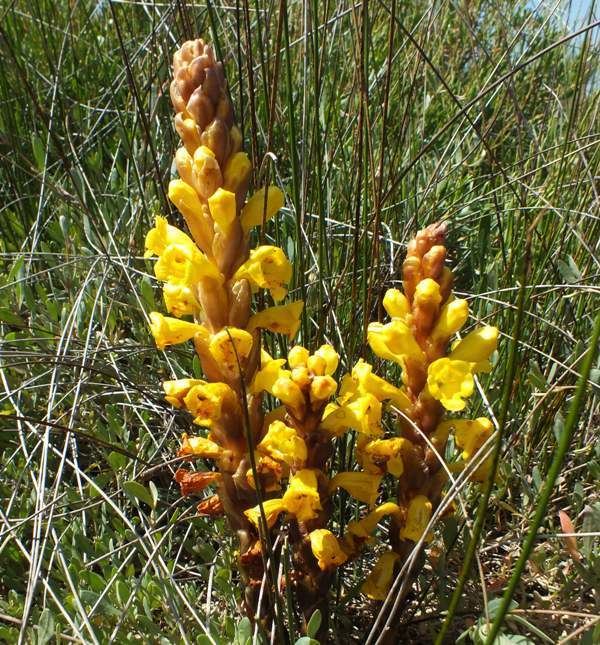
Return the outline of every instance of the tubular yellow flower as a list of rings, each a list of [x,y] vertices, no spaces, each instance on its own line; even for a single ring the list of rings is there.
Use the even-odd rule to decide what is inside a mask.
[[[339,566],[347,560],[348,556],[344,551],[335,535],[326,529],[315,529],[309,535],[312,553],[317,560],[318,565],[321,570],[331,569]]]
[[[160,256],[168,245],[175,244],[179,244],[184,246],[193,247],[194,243],[188,235],[176,227],[169,225],[165,217],[157,216],[155,222],[155,227],[149,230],[146,236],[145,243],[145,252],[144,257],[152,257],[154,254]]]
[[[408,410],[412,404],[407,394],[402,390],[394,386],[372,372],[372,366],[364,361],[363,359],[359,359],[352,371],[352,377],[357,381],[359,391],[364,394],[368,393],[373,395],[380,401],[389,400],[397,408],[403,411]]]
[[[299,437],[295,429],[286,425],[281,421],[276,420],[270,424],[267,433],[256,447],[259,452],[267,454],[274,459],[285,463],[291,466],[303,465],[307,457],[307,450],[306,445],[303,439]]]
[[[404,321],[410,312],[411,307],[409,302],[405,295],[398,289],[388,289],[385,294],[383,300],[383,305],[386,311],[391,318],[399,318]]]
[[[193,183],[200,196],[207,201],[223,183],[223,179],[219,165],[214,153],[209,147],[201,145],[194,152],[192,166]]]
[[[196,246],[192,247],[180,244],[171,244],[164,249],[154,268],[156,277],[162,281],[193,287],[204,279],[212,279],[221,285],[225,279],[218,269]]]
[[[284,305],[271,307],[263,310],[255,314],[250,318],[247,329],[251,333],[257,328],[267,329],[275,333],[280,333],[288,336],[291,340],[296,334],[300,326],[300,318],[304,304],[301,300]]]
[[[473,420],[461,419],[452,421],[451,423],[455,430],[455,439],[457,447],[464,449],[462,455],[463,459],[468,460],[472,458],[486,441],[492,436],[494,430],[492,422],[483,416]]]
[[[297,520],[303,522],[317,517],[317,511],[322,510],[315,471],[310,469],[303,469],[296,472],[290,480],[289,485],[283,497],[283,503],[286,511],[296,516]]]
[[[231,388],[225,383],[215,382],[217,383],[202,383],[192,386],[184,398],[184,403],[186,408],[194,417],[194,423],[203,426],[210,427],[221,419],[223,408],[229,408],[237,406],[237,397]]]
[[[262,391],[266,391],[273,395],[273,387],[276,381],[280,378],[289,378],[292,373],[281,368],[286,363],[285,359],[271,359],[266,362],[256,374],[250,388],[250,393],[255,394]]]
[[[308,350],[298,344],[290,349],[288,356],[288,363],[291,368],[302,367],[306,367],[308,359],[310,355]]]
[[[325,361],[325,375],[332,375],[337,369],[339,362],[339,356],[332,346],[327,344],[322,345],[315,351],[314,356],[321,358]]]
[[[224,170],[224,187],[228,190],[235,192],[246,182],[248,181],[252,167],[251,163],[246,153],[242,152],[238,152],[230,157]]]
[[[407,511],[406,523],[400,531],[400,537],[418,542],[422,536],[424,534],[432,514],[432,504],[426,496],[422,495],[418,495],[410,500]]]
[[[197,379],[184,378],[182,379],[168,381],[164,381],[162,385],[165,393],[165,399],[172,405],[177,408],[183,407],[185,397],[191,388],[205,383],[203,380]]]
[[[181,213],[184,217],[193,236],[197,241],[203,237],[203,233],[201,233],[202,237],[198,238],[197,232],[199,231],[199,221],[202,211],[202,204],[198,195],[194,188],[181,179],[175,179],[170,182],[168,190],[168,194],[169,198]]]
[[[404,471],[404,466],[401,456],[401,452],[406,439],[398,437],[387,439],[378,439],[370,441],[357,448],[357,454],[361,458],[363,467],[369,472],[382,473],[387,471],[396,477],[400,477]]]
[[[239,365],[243,368],[248,357],[252,349],[253,341],[252,335],[246,331],[233,327],[226,327],[211,337],[209,345],[209,350],[217,365],[229,375],[235,377],[239,376]]]
[[[211,215],[214,221],[223,232],[227,232],[236,217],[236,194],[222,188],[218,188],[208,199],[208,203]]]
[[[274,499],[270,499],[263,502],[263,508],[267,523],[268,528],[272,528],[281,512],[285,510],[282,498],[276,498]],[[255,527],[259,528],[261,515],[260,506],[258,505],[243,512],[248,519]]]
[[[431,338],[434,342],[445,341],[462,328],[468,317],[469,310],[467,301],[462,299],[455,299],[443,306],[440,312],[438,320],[432,331]]]
[[[313,403],[325,401],[331,397],[335,392],[337,388],[337,383],[332,377],[328,375],[322,376],[314,376],[310,384],[310,398]]]
[[[381,601],[385,600],[391,586],[395,564],[400,557],[398,554],[392,551],[389,551],[382,554],[379,558],[373,569],[361,587],[361,591],[371,599]]]
[[[415,306],[433,306],[437,307],[441,302],[441,296],[439,284],[434,280],[430,278],[426,278],[418,283],[415,290],[414,299]]]
[[[369,436],[379,436],[383,432],[380,425],[382,408],[381,403],[372,394],[366,394],[358,397],[354,400],[341,406],[336,407],[330,406],[326,408],[321,426],[325,430],[330,431],[338,436],[350,428]]]
[[[284,405],[292,410],[300,418],[305,410],[305,399],[301,389],[294,381],[287,377],[279,377],[274,383],[272,387],[271,393],[281,401]]]
[[[375,530],[379,522],[384,517],[388,515],[399,515],[401,511],[399,506],[392,502],[387,502],[377,507],[361,520],[350,522],[347,527],[348,534],[363,539],[368,539]]]
[[[410,328],[405,322],[398,318],[394,318],[391,322],[384,325],[380,323],[371,323],[368,327],[367,338],[373,352],[378,356],[385,359],[394,361],[404,367],[407,358],[412,358],[419,362],[423,362],[424,358],[423,352],[416,341]]]
[[[284,204],[284,196],[282,191],[273,185],[268,188],[265,207],[265,188],[262,188],[253,194],[242,209],[241,214],[241,223],[243,230],[247,233],[252,227],[262,225],[264,215],[265,222],[272,218]]]
[[[159,349],[164,349],[167,345],[179,344],[191,339],[198,334],[208,339],[208,330],[202,325],[164,316],[158,312],[150,312],[150,325],[156,344]]]
[[[177,317],[188,315],[196,315],[200,310],[200,305],[194,294],[190,288],[184,285],[167,283],[163,288],[163,295],[167,311]]]
[[[288,283],[292,275],[292,266],[281,249],[273,246],[261,246],[251,251],[249,259],[239,267],[234,277],[237,280],[245,278],[249,281],[254,291],[260,288],[268,289],[276,302],[284,298],[287,293],[287,289],[284,285]]]
[[[182,436],[182,444],[178,454],[179,457],[188,456],[199,457],[215,459],[221,456],[225,451],[217,444],[207,438],[196,436],[188,436],[185,432]]]
[[[499,336],[499,331],[496,327],[488,326],[483,326],[472,331],[455,346],[450,354],[450,359],[466,361],[475,364],[474,371],[489,371],[489,364],[488,360],[492,353],[496,350]]]
[[[430,393],[435,399],[439,400],[446,409],[452,411],[461,411],[466,405],[465,399],[471,396],[474,388],[474,380],[471,371],[471,364],[462,360],[455,360],[448,358],[442,358],[431,363],[428,369],[427,384]]]
[[[329,484],[329,491],[331,492],[340,487],[347,491],[353,497],[358,500],[368,504],[370,507],[374,506],[377,496],[382,477],[379,475],[363,472],[345,472],[336,474],[331,480]]]

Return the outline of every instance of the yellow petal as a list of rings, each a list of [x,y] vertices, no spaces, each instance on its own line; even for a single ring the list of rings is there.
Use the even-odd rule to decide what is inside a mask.
[[[378,323],[371,323],[368,327],[367,339],[371,348],[376,355],[382,358],[393,361],[404,367],[406,358],[412,358],[420,362],[424,362],[424,355],[413,335],[409,326],[399,318],[395,318],[389,323],[385,325]]]
[[[247,154],[243,152],[237,152],[229,158],[224,170],[224,180],[223,185],[228,191],[236,192],[249,178],[252,166]]]
[[[411,310],[410,304],[404,294],[399,289],[388,289],[385,294],[383,301],[383,305],[386,311],[391,318],[396,318],[405,319]]]
[[[366,503],[370,506],[374,506],[376,499],[378,495],[379,487],[382,477],[379,475],[363,472],[344,472],[336,474],[331,480],[329,484],[329,490],[330,492],[340,487],[347,491],[354,498]]]
[[[281,512],[285,510],[282,498],[277,498],[263,501],[263,509],[267,522],[268,528],[272,528]],[[261,515],[260,506],[258,505],[243,512],[250,522],[259,529]]]
[[[283,205],[284,201],[284,196],[282,191],[278,188],[274,186],[270,186],[267,190],[266,203],[265,202],[265,188],[260,189],[248,200],[241,213],[241,224],[244,232],[248,232],[251,227],[262,225],[263,218],[265,222],[272,218]]]
[[[372,372],[372,366],[364,361],[363,359],[359,359],[352,371],[352,377],[357,381],[359,389],[362,393],[368,393],[373,395],[380,401],[389,400],[397,408],[403,411],[408,410],[412,404],[407,394],[402,390],[394,386]]]
[[[414,306],[438,306],[441,302],[441,296],[439,284],[434,280],[430,278],[425,278],[418,283],[415,290],[414,299]]]
[[[274,421],[270,425],[266,434],[257,446],[258,451],[268,455],[274,459],[286,463],[291,466],[302,465],[307,457],[307,450],[306,445],[303,439],[299,437],[295,429],[288,426],[281,421]]]
[[[208,203],[211,216],[222,231],[226,233],[229,229],[236,217],[236,196],[234,193],[219,187],[208,199]]]
[[[179,284],[166,283],[163,287],[163,295],[167,311],[177,317],[188,315],[196,315],[200,309],[200,305],[193,292],[189,287]]]
[[[253,343],[253,338],[251,334],[244,330],[234,327],[226,327],[211,337],[209,345],[209,350],[217,365],[231,376],[239,376],[239,366],[243,368],[251,352]]]
[[[224,450],[217,444],[207,438],[196,436],[188,436],[185,432],[182,436],[182,446],[178,453],[179,457],[190,456],[208,458],[217,458],[223,454]]]
[[[321,570],[325,570],[337,567],[344,563],[348,557],[344,551],[335,535],[326,529],[316,529],[309,534],[312,552],[317,560],[318,565]]]
[[[392,502],[387,502],[380,505],[361,520],[353,521],[348,524],[347,531],[352,535],[364,539],[368,539],[375,530],[379,522],[384,516],[391,515],[395,515],[400,513],[400,507],[396,504]]]
[[[328,375],[322,376],[314,376],[310,384],[310,396],[311,402],[321,402],[330,398],[335,392],[337,388],[337,383],[332,377]]]
[[[318,348],[314,354],[316,356],[323,359],[325,362],[325,374],[330,375],[334,373],[337,369],[339,362],[339,356],[332,346],[327,344],[323,344]]]
[[[357,431],[370,436],[378,436],[382,434],[382,430],[380,425],[382,408],[381,403],[372,394],[366,394],[358,397],[354,400],[341,406],[326,408],[327,413],[323,418],[321,425],[322,428],[338,435],[347,429],[351,428]]]
[[[257,328],[267,329],[275,333],[280,333],[286,335],[291,339],[295,336],[300,326],[300,318],[304,304],[301,300],[284,305],[271,307],[258,312],[251,317],[248,324],[248,331],[252,332]]]
[[[210,279],[222,284],[225,279],[214,263],[207,258],[197,247],[173,243],[164,249],[154,267],[156,277],[160,280],[174,284],[180,284],[193,288],[199,282],[205,279]]]
[[[315,471],[308,469],[303,469],[296,472],[290,480],[288,488],[283,497],[283,503],[286,511],[296,516],[299,521],[303,522],[317,517],[317,511],[322,510]]]
[[[164,217],[157,216],[155,222],[155,227],[149,230],[146,236],[145,243],[145,257],[150,257],[154,255],[160,256],[167,246],[174,244],[178,244],[193,247],[194,243],[188,235],[176,227],[169,225]]]
[[[225,383],[215,382],[217,383],[200,383],[193,386],[186,395],[183,400],[186,408],[194,417],[194,423],[204,426],[210,427],[221,419],[223,409],[230,410],[237,407],[237,397],[231,388]]]
[[[407,516],[405,525],[400,531],[400,537],[404,539],[409,539],[417,543],[425,532],[432,513],[432,504],[426,496],[422,495],[416,495],[409,503],[407,511]]]
[[[427,383],[430,394],[436,399],[440,401],[447,410],[454,411],[460,411],[465,407],[466,403],[464,399],[468,398],[473,393],[474,381],[471,371],[471,364],[462,360],[455,360],[448,358],[442,358],[431,363],[428,369]]]
[[[490,326],[483,326],[472,331],[456,345],[450,355],[450,359],[466,361],[477,364],[485,363],[496,349],[498,344],[499,332],[497,328]]]
[[[288,357],[288,363],[291,368],[302,367],[306,367],[309,356],[309,351],[300,345],[296,345],[289,350]]]
[[[260,288],[268,289],[276,302],[284,298],[287,292],[286,286],[292,277],[292,266],[281,249],[273,246],[262,246],[250,251],[250,258],[238,268],[233,280],[248,279],[254,291]]]
[[[205,380],[185,378],[176,380],[164,381],[162,384],[165,395],[165,399],[175,407],[180,409],[184,404],[183,399],[192,387],[196,385],[204,384]]]
[[[455,428],[455,440],[457,447],[464,449],[462,455],[463,459],[468,460],[472,458],[486,441],[492,436],[494,429],[492,422],[484,416],[473,420],[461,419],[456,419],[449,422]]]
[[[197,333],[207,338],[209,333],[204,326],[199,324],[183,321],[178,319],[164,316],[158,312],[150,312],[150,322],[151,330],[158,348],[163,350],[166,346],[185,342],[193,338]]]
[[[374,467],[370,469],[376,472],[382,472],[386,471],[395,476],[400,477],[404,471],[401,452],[406,439],[398,437],[387,439],[378,439],[366,442],[357,449],[366,465],[370,464]]]
[[[218,163],[213,152],[209,147],[202,145],[197,148],[194,152],[192,165],[194,181],[194,185],[198,190],[201,196],[204,200],[208,200],[223,183],[223,177]]]
[[[446,340],[461,329],[468,317],[469,310],[467,300],[455,299],[442,307],[437,321],[431,334],[432,340],[437,342]]]
[[[272,394],[280,400],[284,405],[292,410],[296,416],[302,416],[305,406],[305,398],[303,392],[294,381],[287,377],[279,377],[274,383],[272,387]]]
[[[392,551],[388,551],[380,556],[373,569],[361,587],[361,591],[371,599],[382,601],[386,599],[392,582],[395,564],[400,557],[398,554]]]
[[[282,367],[285,363],[285,359],[271,359],[264,364],[256,374],[250,388],[250,393],[255,394],[265,390],[273,395],[273,384],[280,378],[289,378],[290,374],[289,370],[283,370]]]

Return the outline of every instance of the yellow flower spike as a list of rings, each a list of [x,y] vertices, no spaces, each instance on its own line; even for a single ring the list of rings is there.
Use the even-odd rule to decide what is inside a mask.
[[[314,374],[318,376],[324,376],[327,368],[327,363],[325,359],[320,356],[314,354],[309,356],[307,362],[307,368]]]
[[[499,335],[499,331],[496,327],[488,326],[483,326],[472,331],[455,346],[450,354],[450,359],[466,361],[475,364],[474,372],[489,371],[490,368],[488,359],[497,347]]]
[[[332,375],[337,370],[339,362],[339,356],[332,346],[328,344],[322,344],[316,351],[314,355],[321,358],[325,361],[325,375]]]
[[[328,375],[322,376],[314,376],[310,385],[310,396],[311,402],[321,402],[330,398],[335,392],[337,388],[337,383],[332,377]]]
[[[305,408],[305,400],[303,392],[297,384],[288,377],[279,377],[274,383],[272,387],[271,393],[281,401],[284,405],[292,410],[296,416],[300,417],[304,414]]]
[[[263,288],[270,290],[273,299],[277,302],[284,298],[287,293],[287,288],[283,286],[288,283],[292,275],[292,266],[282,250],[273,246],[262,246],[250,251],[250,258],[238,268],[233,280],[248,279],[254,291]]]
[[[455,299],[442,307],[437,321],[432,331],[431,336],[432,341],[436,342],[445,341],[462,328],[468,317],[469,310],[467,301],[462,299]]]
[[[352,376],[358,383],[359,388],[362,393],[369,393],[373,395],[380,401],[389,400],[397,408],[403,411],[408,410],[412,405],[408,396],[405,392],[389,383],[384,379],[372,373],[372,366],[364,361],[363,359],[359,359],[352,371]]]
[[[411,307],[409,302],[405,295],[398,289],[388,289],[385,294],[383,301],[383,305],[386,311],[391,318],[399,318],[403,320],[411,313]]]
[[[291,368],[302,367],[306,367],[309,356],[309,351],[300,345],[296,345],[289,350],[288,357],[288,363]]]
[[[171,244],[164,249],[154,268],[156,277],[162,281],[185,285],[191,288],[204,279],[214,280],[221,285],[225,279],[216,266],[195,245],[191,246],[180,244]]]
[[[424,355],[415,338],[409,326],[403,321],[397,318],[385,325],[378,323],[372,323],[368,325],[367,339],[370,346],[374,353],[381,358],[391,360],[403,366],[406,358],[412,358],[419,362],[424,362]]]
[[[165,395],[165,399],[172,405],[177,408],[183,407],[184,403],[184,398],[192,387],[206,383],[203,380],[197,379],[184,378],[175,380],[165,381],[162,384]]]
[[[200,457],[214,459],[219,458],[225,451],[219,445],[207,438],[196,436],[189,436],[185,433],[182,434],[182,444],[178,454],[179,457]]]
[[[177,228],[168,224],[166,218],[157,215],[155,222],[155,227],[149,230],[145,239],[145,252],[144,257],[148,258],[154,255],[160,256],[168,245],[175,244],[194,247],[194,243],[190,237],[184,232]]]
[[[370,465],[377,472],[382,472],[381,469],[385,470],[396,477],[400,477],[404,471],[404,467],[401,455],[402,447],[406,440],[400,437],[396,437],[388,439],[378,439],[367,442],[357,448],[365,461],[365,465],[368,470]]]
[[[225,189],[235,192],[249,177],[252,166],[247,154],[243,152],[238,152],[229,158],[223,173],[224,179],[223,184]]]
[[[484,417],[480,417],[474,420],[459,419],[450,421],[455,430],[455,439],[457,447],[464,449],[462,455],[463,459],[468,460],[472,458],[486,441],[492,436],[494,429],[492,422],[488,419]]]
[[[391,587],[395,564],[400,557],[398,554],[392,551],[388,551],[381,555],[374,567],[361,587],[361,591],[371,599],[381,601],[385,600]]]
[[[241,225],[246,234],[252,227],[262,225],[263,221],[263,213],[265,222],[272,218],[284,204],[284,194],[280,189],[274,186],[270,186],[267,190],[266,203],[265,207],[265,188],[261,188],[255,193],[250,198],[242,209],[241,214]]]
[[[251,333],[257,328],[267,329],[275,333],[280,333],[288,336],[291,340],[296,334],[300,326],[300,318],[304,305],[303,301],[299,300],[285,305],[271,307],[263,310],[253,315],[249,320],[247,329]]]
[[[327,529],[315,529],[309,535],[312,553],[316,557],[318,566],[322,570],[332,569],[339,566],[347,560],[348,556],[341,547],[340,543],[336,536]]]
[[[276,498],[263,501],[263,508],[267,523],[268,528],[272,528],[281,512],[285,510],[282,498]],[[258,505],[243,512],[248,519],[256,528],[260,528],[261,518],[260,506]]]
[[[418,495],[411,499],[408,505],[406,521],[405,525],[400,531],[400,537],[404,539],[409,539],[415,542],[419,541],[426,529],[432,514],[432,504],[426,496],[422,495]]]
[[[281,368],[286,363],[285,359],[271,359],[264,364],[256,374],[252,382],[250,389],[250,394],[256,394],[262,391],[266,391],[273,394],[273,386],[279,378],[289,378],[291,373],[287,370]]]
[[[283,497],[283,503],[286,511],[296,516],[297,520],[303,522],[317,517],[317,511],[322,510],[318,489],[318,484],[316,475],[314,470],[308,469],[303,469],[296,472],[291,478],[287,489]]]
[[[325,411],[321,425],[321,428],[337,435],[338,436],[346,430],[351,428],[357,431],[370,436],[379,436],[383,432],[380,425],[382,408],[381,403],[372,394],[366,394],[358,397],[350,402],[338,407],[328,406]]]
[[[239,376],[239,367],[243,367],[251,352],[253,343],[253,336],[244,330],[233,327],[227,327],[212,336],[209,345],[209,350],[217,365],[231,376]]]
[[[191,388],[184,398],[184,403],[186,408],[194,417],[194,423],[203,426],[210,427],[221,419],[223,407],[237,406],[237,397],[231,388],[225,383],[215,382],[217,383],[202,383],[195,385]]]
[[[305,442],[297,433],[295,429],[288,426],[281,421],[278,420],[271,423],[266,434],[257,446],[257,450],[262,453],[266,454],[276,460],[281,461],[291,466],[302,465],[305,461],[307,457],[307,448]]]
[[[192,169],[194,180],[194,184],[203,199],[208,200],[217,190],[223,184],[223,178],[219,164],[212,150],[206,146],[200,146],[195,151],[193,156]]]
[[[336,474],[331,480],[329,484],[329,491],[331,492],[340,487],[347,491],[353,497],[358,500],[368,504],[370,507],[374,506],[378,493],[380,482],[383,476],[364,472],[344,472]]]
[[[375,530],[382,518],[388,515],[392,515],[399,514],[401,510],[397,504],[392,502],[387,502],[382,504],[369,513],[366,517],[360,520],[350,522],[347,527],[347,532],[352,535],[364,539],[368,539]]]
[[[426,278],[418,283],[415,290],[414,299],[414,305],[419,306],[438,306],[441,302],[442,297],[441,296],[439,284],[434,280],[430,278]]]
[[[427,384],[430,393],[435,399],[439,400],[446,409],[452,411],[461,411],[466,405],[465,399],[472,395],[474,387],[474,381],[471,369],[471,363],[461,360],[455,360],[448,358],[442,358],[431,363],[428,369]]]
[[[196,315],[200,310],[200,305],[194,294],[190,288],[184,285],[166,283],[163,288],[163,295],[167,311],[177,317],[188,315]]]
[[[208,339],[209,331],[202,325],[164,316],[158,312],[150,312],[150,322],[151,332],[154,337],[157,347],[162,350],[167,346],[182,343],[193,338],[196,334],[200,334]]]
[[[218,188],[208,199],[208,203],[211,216],[214,221],[223,232],[227,233],[236,216],[236,194],[222,188]]]

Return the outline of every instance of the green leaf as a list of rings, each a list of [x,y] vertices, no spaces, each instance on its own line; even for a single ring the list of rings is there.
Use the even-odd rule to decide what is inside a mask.
[[[316,609],[311,616],[308,622],[307,627],[307,635],[310,637],[315,637],[321,625],[322,619],[322,615],[319,609]]]
[[[151,508],[155,508],[155,501],[152,495],[148,489],[138,482],[134,481],[126,481],[122,487],[127,496],[133,501],[138,500],[143,502]]]
[[[247,617],[243,617],[236,627],[236,631],[233,642],[233,645],[245,645],[252,641],[252,626],[250,621]]]
[[[124,455],[120,453],[112,451],[107,457],[107,460],[111,467],[117,472],[121,471],[127,464],[128,458]]]
[[[320,645],[319,641],[315,639],[308,636],[303,636],[296,641],[295,645]]]
[[[50,641],[53,637],[55,628],[54,619],[49,609],[45,608],[42,612],[38,621],[37,630],[37,641],[39,645],[44,645]]]

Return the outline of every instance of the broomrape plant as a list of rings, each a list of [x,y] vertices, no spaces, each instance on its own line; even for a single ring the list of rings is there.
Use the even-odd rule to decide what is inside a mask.
[[[281,248],[264,245],[250,249],[250,231],[273,217],[283,204],[283,193],[275,187],[262,188],[246,200],[252,168],[236,126],[221,63],[216,61],[212,48],[200,39],[187,42],[174,54],[171,99],[176,113],[174,125],[184,144],[174,156],[179,178],[170,182],[168,194],[184,218],[189,235],[158,216],[146,239],[146,256],[157,256],[155,275],[162,283],[167,316],[155,311],[150,314],[151,330],[159,349],[192,340],[205,378],[185,378],[162,383],[168,403],[191,413],[197,432],[183,435],[179,454],[185,461],[212,460],[215,470],[178,469],[175,476],[183,495],[199,494],[212,485],[217,493],[202,500],[197,511],[208,516],[225,515],[239,539],[239,564],[247,613],[269,628],[283,584],[275,581],[276,536],[284,530],[293,568],[286,578],[304,625],[317,607],[327,616],[327,596],[335,569],[361,553],[385,517],[390,516],[389,549],[382,554],[362,587],[365,595],[380,600],[386,596],[396,566],[403,561],[423,535],[435,508],[439,505],[448,474],[442,464],[451,433],[463,459],[448,466],[453,472],[465,467],[493,432],[489,419],[444,419],[445,411],[461,412],[474,388],[474,374],[490,370],[489,358],[496,347],[498,332],[494,327],[481,327],[448,348],[450,340],[468,320],[468,302],[452,297],[452,272],[445,266],[444,225],[433,225],[420,232],[410,244],[403,268],[404,293],[391,288],[383,300],[391,322],[369,324],[367,341],[376,355],[402,366],[402,383],[397,387],[375,374],[371,365],[360,359],[339,385],[334,378],[340,358],[332,346],[323,345],[313,352],[296,344],[285,358],[271,357],[262,346],[261,333],[268,331],[295,337],[304,303],[300,301],[260,308],[252,295],[266,290],[276,304],[284,301],[293,269]],[[336,493],[340,488],[368,509],[338,537],[329,529]],[[360,469],[328,476],[335,441],[351,430],[357,433],[354,461]],[[385,478],[394,480],[395,497],[377,505]],[[475,481],[486,477],[488,465],[486,460],[470,474]],[[395,413],[394,422],[383,426],[384,405]],[[266,412],[265,392],[280,404]]]

